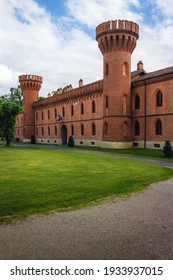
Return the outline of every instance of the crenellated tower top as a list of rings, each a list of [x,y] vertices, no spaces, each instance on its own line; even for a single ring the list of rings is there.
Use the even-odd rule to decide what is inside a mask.
[[[19,82],[21,87],[23,91],[28,90],[32,90],[30,91],[34,90],[38,91],[40,90],[43,79],[41,76],[36,75],[32,75],[28,74],[29,75],[20,75],[19,78]]]
[[[136,45],[136,42],[139,37],[139,28],[138,24],[131,21],[123,20],[113,20],[111,21],[105,22],[97,26],[96,31],[96,39],[98,42],[99,47],[103,55],[104,53],[115,51],[126,51],[132,53]]]

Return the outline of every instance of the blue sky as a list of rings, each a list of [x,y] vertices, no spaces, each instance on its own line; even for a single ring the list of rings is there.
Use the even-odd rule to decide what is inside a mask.
[[[77,88],[79,79],[83,79],[85,84],[95,81],[102,78],[102,56],[98,48],[95,38],[95,29],[98,24],[105,21],[115,19],[125,19],[134,21],[138,23],[140,27],[140,37],[138,41],[137,46],[132,56],[132,71],[136,69],[137,62],[142,59],[145,70],[149,72],[168,67],[173,65],[173,0],[96,0],[10,0],[0,0],[0,7],[0,95],[8,93],[10,87],[15,87],[18,83],[18,75],[23,74],[34,74],[42,76],[44,82],[41,90],[40,95],[44,96],[60,87],[70,84]]]

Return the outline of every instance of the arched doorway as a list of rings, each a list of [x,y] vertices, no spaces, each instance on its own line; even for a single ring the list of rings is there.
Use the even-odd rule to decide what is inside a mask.
[[[66,145],[67,143],[67,129],[65,125],[63,125],[61,130],[62,134],[62,145]]]

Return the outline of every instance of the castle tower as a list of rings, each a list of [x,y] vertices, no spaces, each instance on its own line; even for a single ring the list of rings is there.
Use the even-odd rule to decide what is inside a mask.
[[[104,141],[106,148],[106,142],[110,144],[115,148],[129,148],[132,144],[131,121],[131,55],[136,46],[136,42],[139,36],[139,28],[137,24],[133,22],[124,20],[118,20],[110,21],[100,24],[96,29],[96,38],[100,50],[103,55],[103,77],[104,81],[103,86],[103,135],[102,139]]]
[[[35,122],[34,111],[32,106],[34,102],[38,100],[38,93],[41,87],[42,82],[42,78],[41,76],[31,75],[20,75],[19,78],[19,82],[24,95],[24,120],[23,141],[26,142],[30,142],[32,136],[35,136],[35,127],[34,129]]]

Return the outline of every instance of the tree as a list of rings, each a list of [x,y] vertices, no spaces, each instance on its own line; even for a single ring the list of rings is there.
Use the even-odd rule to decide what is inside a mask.
[[[10,93],[2,96],[0,96],[0,101],[5,102],[10,101],[14,102],[21,107],[22,112],[23,110],[23,92],[20,86],[16,86],[18,87],[10,88]]]
[[[11,141],[13,138],[15,127],[15,122],[17,114],[21,111],[21,107],[17,104],[14,102],[10,101],[2,102],[1,100],[0,105],[0,130],[2,135],[6,140],[6,146],[9,146]]]

